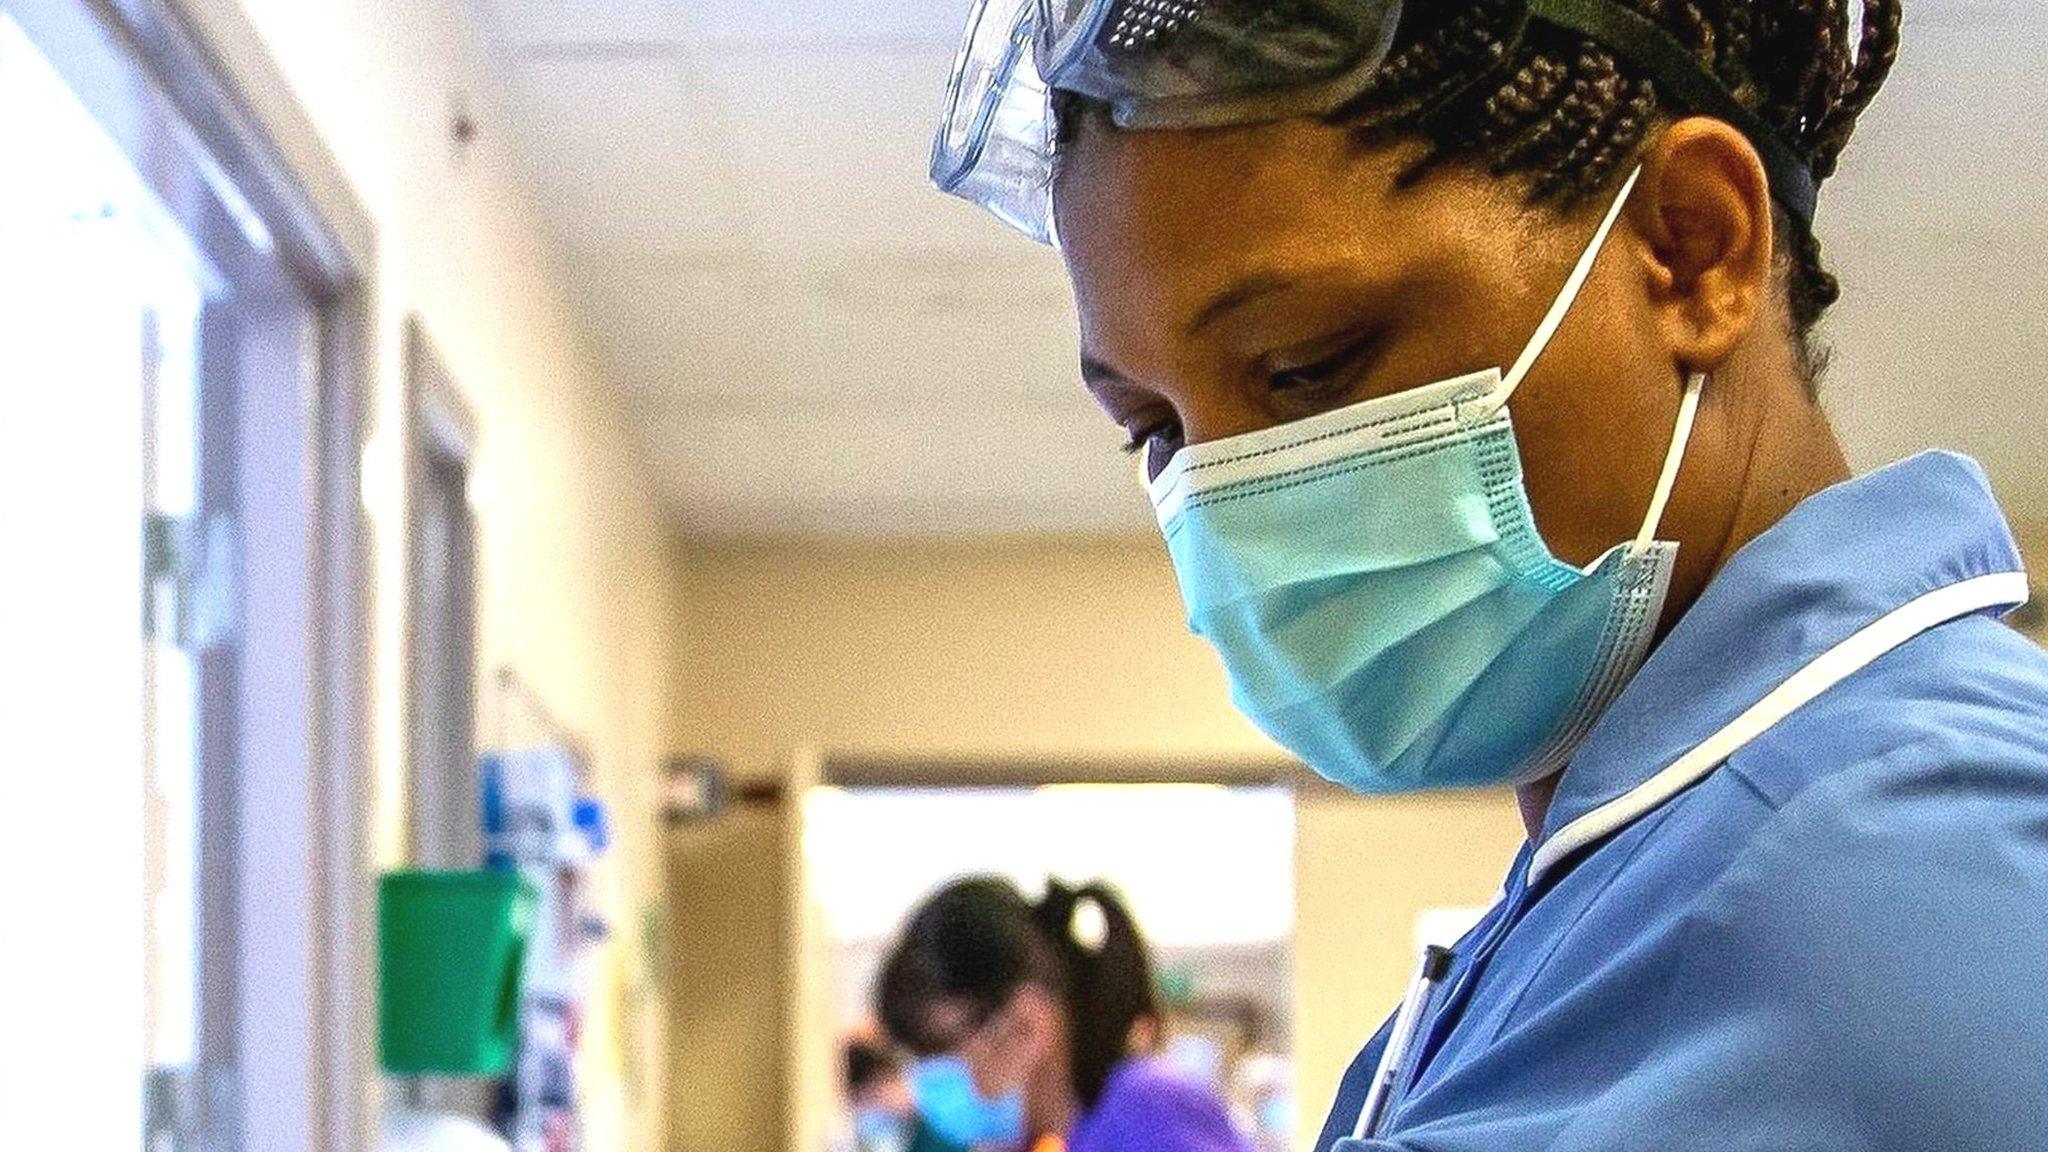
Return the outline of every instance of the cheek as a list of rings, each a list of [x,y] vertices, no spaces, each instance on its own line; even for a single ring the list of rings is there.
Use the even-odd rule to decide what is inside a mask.
[[[1638,531],[1665,454],[1681,392],[1675,369],[1659,355],[1655,342],[1630,321],[1628,314],[1590,306],[1560,333],[1511,404],[1528,489],[1539,529],[1553,552],[1565,562],[1584,565]]]
[[[963,1054],[974,1080],[977,1091],[986,1099],[998,1099],[1012,1091],[1021,1088],[1027,1083],[1032,1062],[1029,1054],[1014,1044],[988,1044],[971,1053]]]
[[[1029,1088],[1043,1069],[1044,1062],[1053,1055],[1055,1043],[1053,1030],[1042,1019],[1034,1026],[1020,1026],[999,1038],[999,1042],[990,1045],[985,1065],[993,1094]]]

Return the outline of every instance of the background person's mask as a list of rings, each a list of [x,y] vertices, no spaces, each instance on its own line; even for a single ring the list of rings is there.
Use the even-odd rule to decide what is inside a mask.
[[[1648,654],[1666,592],[1677,545],[1653,540],[1692,426],[1704,377],[1689,381],[1660,481],[1639,535],[1582,570],[1554,559],[1533,524],[1507,401],[1563,321],[1635,185],[1631,175],[1535,336],[1506,376],[1495,368],[1269,429],[1183,448],[1149,487],[1194,630],[1224,659],[1236,705],[1272,738],[1331,780],[1368,793],[1529,781],[1557,771]]]
[[[857,1152],[906,1152],[912,1145],[913,1121],[911,1117],[888,1108],[868,1105],[853,1108],[852,1124]]]
[[[938,1056],[918,1061],[911,1068],[909,1079],[917,1108],[924,1121],[949,1144],[969,1148],[993,1146],[1008,1148],[1021,1146],[1026,1138],[1023,1092],[1014,1090],[996,1099],[985,1098],[976,1087],[970,1067],[957,1057]]]

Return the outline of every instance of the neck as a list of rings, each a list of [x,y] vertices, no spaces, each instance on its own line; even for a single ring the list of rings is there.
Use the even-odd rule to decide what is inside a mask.
[[[1540,840],[1546,816],[1562,776],[1562,772],[1516,787],[1516,796],[1522,820],[1529,839],[1532,843]]]
[[[1788,411],[1781,408],[1761,416],[1745,462],[1745,477],[1721,544],[1712,556],[1706,579],[1718,574],[1741,548],[1779,522],[1808,497],[1849,479],[1852,475],[1833,432],[1817,404],[1805,399],[1802,384],[1800,404]]]
[[[1832,430],[1788,356],[1761,372],[1732,367],[1708,384],[1707,397],[1719,407],[1718,422],[1728,431],[1727,448],[1703,462],[1740,478],[1712,511],[1695,521],[1701,529],[1684,536],[1692,547],[1682,548],[1658,637],[1659,643],[1743,546],[1772,527],[1808,497],[1849,478],[1851,473]],[[1530,841],[1538,841],[1563,773],[1516,788],[1518,805]],[[1697,502],[1697,488],[1687,503]],[[1687,485],[1681,471],[1680,489]]]

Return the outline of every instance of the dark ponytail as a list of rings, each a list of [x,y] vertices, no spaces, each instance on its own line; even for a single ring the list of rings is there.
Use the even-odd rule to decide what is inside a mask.
[[[1148,951],[1136,923],[1118,895],[1100,880],[1076,889],[1049,880],[1047,892],[1033,910],[1042,931],[1058,947],[1067,976],[1066,999],[1069,1010],[1069,1034],[1073,1085],[1084,1111],[1094,1108],[1115,1065],[1127,1054],[1134,1024],[1159,1015]],[[1076,933],[1076,914],[1089,905],[1101,912],[1103,932],[1099,941],[1085,941]]]
[[[1158,1016],[1148,952],[1133,917],[1114,891],[1099,881],[1076,889],[1053,881],[1040,901],[1031,904],[1007,879],[973,876],[950,883],[931,896],[911,918],[883,966],[877,990],[880,1021],[893,1040],[916,1052],[932,1054],[960,1041],[961,1036],[941,1034],[934,1013],[943,1001],[967,1007],[972,1023],[983,1023],[1004,1007],[1024,984],[1035,983],[1060,997],[1067,1009],[1072,1084],[1083,1111],[1094,1108],[1114,1067],[1126,1054],[1134,1024]],[[1101,913],[1101,939],[1082,939],[1076,932],[1076,915],[1089,906]]]

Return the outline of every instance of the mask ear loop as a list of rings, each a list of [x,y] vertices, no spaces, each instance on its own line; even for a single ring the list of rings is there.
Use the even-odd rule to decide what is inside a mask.
[[[1708,374],[1703,372],[1692,373],[1684,390],[1670,446],[1644,522],[1630,549],[1630,555],[1638,556],[1646,552],[1653,543],[1683,462]]]
[[[1541,324],[1493,393],[1484,409],[1490,414],[1505,406],[1553,339],[1591,275],[1643,172],[1640,166],[1630,174]],[[1707,374],[1699,371],[1689,377],[1666,458],[1644,522],[1630,549],[1630,555],[1640,555],[1652,545],[1680,470],[1696,417]]]
[[[1590,276],[1607,241],[1641,176],[1642,170],[1639,166],[1627,179],[1565,285],[1518,359],[1503,378],[1486,410],[1490,412],[1505,406],[1511,396],[1527,376],[1562,324]]]

